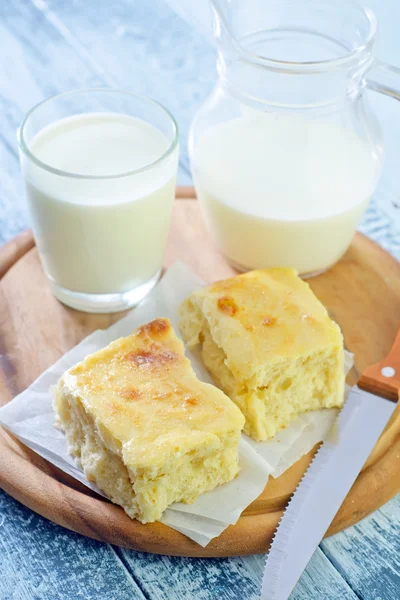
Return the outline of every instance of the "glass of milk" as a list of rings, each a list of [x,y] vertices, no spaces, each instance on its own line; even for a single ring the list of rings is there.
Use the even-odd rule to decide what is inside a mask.
[[[249,0],[245,2],[226,0],[211,0],[218,56],[217,65],[219,77],[216,87],[197,114],[191,128],[189,147],[196,190],[208,227],[218,246],[229,262],[240,270],[280,266],[294,267],[304,276],[320,273],[338,261],[349,247],[358,223],[376,187],[382,169],[383,145],[379,126],[366,101],[365,87],[399,98],[400,70],[374,62],[373,51],[376,35],[376,23],[373,13],[350,1],[343,3],[332,0]]]
[[[171,114],[154,100],[119,90],[93,89],[62,94],[36,105],[26,116],[18,132],[21,164],[36,245],[53,294],[66,305],[86,312],[113,312],[126,309],[136,304],[150,291],[160,276],[175,192],[175,185],[179,151],[177,125]]]

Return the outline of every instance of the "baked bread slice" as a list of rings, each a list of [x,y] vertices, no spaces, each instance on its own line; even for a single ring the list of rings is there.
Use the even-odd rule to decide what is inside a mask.
[[[325,308],[314,295],[308,284],[301,280],[292,268],[275,268],[249,272],[211,285],[197,291],[184,301],[181,307],[181,333],[190,348],[200,346],[202,359],[217,384],[240,408],[246,419],[244,431],[258,442],[272,437],[303,412],[316,409],[342,406],[344,399],[344,354],[342,334],[337,324],[331,320]]]
[[[129,516],[145,523],[157,520],[171,503],[178,501],[191,503],[202,493],[234,478],[238,472],[238,442],[244,419],[238,408],[222,391],[197,379],[189,361],[185,356],[183,344],[177,337],[168,319],[158,319],[138,328],[130,337],[119,339],[103,349],[91,355],[65,373],[59,381],[55,393],[54,407],[66,436],[69,450],[90,480],[95,482],[113,502],[122,506]]]

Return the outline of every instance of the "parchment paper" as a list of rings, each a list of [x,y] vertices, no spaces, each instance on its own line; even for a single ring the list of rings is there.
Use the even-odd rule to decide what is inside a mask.
[[[50,387],[54,385],[63,372],[87,356],[119,337],[129,335],[136,327],[158,317],[168,317],[178,333],[178,308],[182,300],[204,283],[183,263],[175,263],[168,271],[160,282],[140,305],[119,321],[106,330],[98,330],[85,339],[45,372],[27,389],[0,410],[0,423],[34,451],[99,494],[104,495],[93,483],[87,481],[85,476],[68,454],[64,434],[54,426],[55,420]],[[240,473],[234,480],[202,495],[191,505],[176,503],[166,510],[161,521],[172,528],[181,532],[204,547],[230,524],[234,524],[244,509],[261,494],[270,476],[277,477],[326,436],[335,420],[337,413],[335,409],[308,412],[300,417],[270,441],[257,443],[243,434],[240,441]],[[204,381],[212,383],[212,379],[195,354],[187,351],[198,377]],[[352,356],[346,353],[346,372],[352,367]]]

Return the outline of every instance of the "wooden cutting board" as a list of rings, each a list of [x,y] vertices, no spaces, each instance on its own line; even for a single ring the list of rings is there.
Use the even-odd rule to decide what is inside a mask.
[[[180,556],[231,556],[262,552],[267,550],[282,511],[313,456],[312,451],[276,480],[271,478],[262,495],[247,508],[235,526],[231,526],[204,549],[181,534],[159,523],[143,525],[127,516],[123,510],[99,497],[25,447],[0,427],[0,487],[33,510],[63,526],[96,539],[142,551]],[[8,402],[70,348],[95,329],[107,327],[122,315],[88,315],[65,307],[51,296],[38,257],[31,234],[27,231],[0,249],[0,405]],[[351,384],[365,367],[380,360],[389,350],[400,322],[400,266],[398,262],[366,237],[357,234],[346,256],[330,271],[309,281],[314,291],[343,330],[347,349],[355,353],[355,366],[349,380]],[[355,523],[393,497],[400,489],[400,411],[399,406],[327,533],[332,534]],[[204,227],[192,188],[180,189],[176,201],[170,237],[165,259],[165,267],[182,258],[203,280],[212,281],[235,273],[217,252]]]

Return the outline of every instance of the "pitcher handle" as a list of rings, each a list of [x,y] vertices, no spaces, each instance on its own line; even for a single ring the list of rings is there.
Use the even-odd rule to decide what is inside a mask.
[[[376,60],[373,65],[365,82],[367,87],[372,90],[394,98],[400,102],[400,68]]]
[[[373,64],[364,83],[367,88],[395,99],[400,102],[400,68],[377,60]],[[393,196],[388,207],[381,206],[390,223],[390,237],[394,240],[390,250],[396,254],[400,252],[399,234],[400,230],[400,195],[397,191]]]

